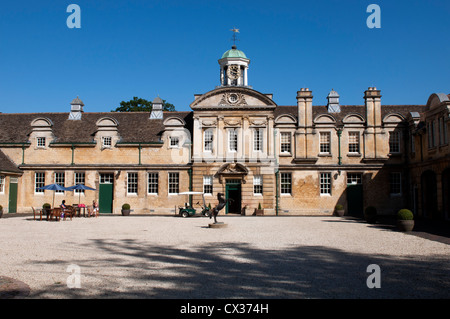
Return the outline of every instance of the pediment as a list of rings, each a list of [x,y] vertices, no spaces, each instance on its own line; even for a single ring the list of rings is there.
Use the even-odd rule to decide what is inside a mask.
[[[272,109],[276,107],[276,103],[271,99],[271,95],[266,95],[252,89],[243,87],[222,87],[198,96],[190,106],[193,110],[210,109]]]
[[[315,124],[334,124],[336,123],[336,119],[332,116],[328,114],[323,114],[318,116],[317,116],[314,121]]]
[[[348,114],[343,120],[343,123],[346,124],[364,124],[365,122],[364,118],[359,114],[353,113],[352,114]]]

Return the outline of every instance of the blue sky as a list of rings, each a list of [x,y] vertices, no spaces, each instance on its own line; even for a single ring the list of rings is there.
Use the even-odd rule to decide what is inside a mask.
[[[107,112],[118,107],[121,100],[129,100],[134,96],[152,100],[158,95],[176,106],[176,110],[187,111],[196,94],[205,93],[219,85],[219,66],[217,61],[232,45],[230,28],[240,28],[238,47],[250,58],[249,83],[257,91],[274,94],[274,101],[279,105],[296,105],[296,91],[306,86],[313,91],[315,105],[325,105],[328,92],[333,88],[340,94],[342,105],[363,105],[363,92],[370,86],[375,86],[382,91],[382,104],[425,104],[430,94],[435,92],[450,93],[449,77],[450,65],[450,2],[446,0],[418,1],[345,0],[287,1],[249,0],[245,1],[185,0],[121,1],[42,0],[38,1],[2,1],[0,8],[0,112],[68,112],[71,100],[78,95],[84,102],[86,112]],[[367,6],[373,2],[381,7],[381,29],[369,29],[366,24]],[[74,3],[81,7],[81,29],[69,29],[66,24],[68,5]]]

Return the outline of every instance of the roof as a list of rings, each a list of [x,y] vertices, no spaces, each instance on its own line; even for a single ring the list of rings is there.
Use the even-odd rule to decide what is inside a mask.
[[[60,143],[87,143],[92,142],[98,129],[96,122],[103,118],[112,118],[118,123],[117,128],[122,143],[135,143],[156,142],[160,141],[161,135],[165,128],[163,122],[167,117],[178,117],[182,119],[186,122],[187,129],[192,130],[192,112],[163,112],[163,119],[158,120],[154,119],[149,119],[150,112],[96,112],[90,113],[83,113],[81,120],[75,121],[69,120],[69,113],[28,113],[0,114],[0,143],[25,143],[29,142],[29,136],[32,131],[31,122],[38,118],[45,118],[50,120],[53,125],[51,127],[52,132],[56,138],[55,142]]]
[[[322,114],[329,114],[333,116],[340,125],[343,119],[350,114],[357,114],[364,118],[365,118],[365,105],[341,105],[341,112],[337,113],[329,113],[327,106],[313,105],[313,120],[318,116]],[[426,105],[381,105],[381,115],[383,119],[386,116],[391,113],[396,113],[401,114],[405,119],[410,112],[423,113],[426,109]],[[276,118],[284,114],[288,114],[292,116],[297,119],[298,115],[298,110],[297,106],[277,106],[274,112],[274,117]]]
[[[77,99],[76,97],[73,101],[72,99],[71,105],[80,105],[84,106],[84,103],[80,100],[78,96],[77,95]]]
[[[10,160],[0,149],[0,172],[5,173],[22,173],[22,172],[12,160]]]
[[[222,55],[222,59],[225,58],[241,58],[248,59],[243,51],[237,49],[236,46],[232,46],[232,49],[231,49],[227,51]]]

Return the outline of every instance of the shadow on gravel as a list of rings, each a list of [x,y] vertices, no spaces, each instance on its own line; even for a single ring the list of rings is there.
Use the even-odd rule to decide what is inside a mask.
[[[351,253],[320,246],[294,246],[290,249],[276,250],[255,248],[245,243],[211,243],[195,248],[187,248],[168,246],[159,247],[135,240],[101,240],[93,243],[100,256],[108,256],[87,262],[80,261],[82,276],[80,289],[69,289],[64,283],[31,292],[30,298],[55,298],[51,296],[64,296],[68,298],[136,298],[179,298],[183,299],[222,298],[280,298],[284,299],[297,298],[450,298],[450,269],[449,256],[436,256],[421,260],[413,256],[406,258],[394,258],[383,256],[373,256]],[[369,275],[366,268],[371,264],[378,264],[381,269],[381,288],[368,289],[366,282]],[[83,277],[98,277],[102,282],[101,286],[83,284]],[[67,261],[54,261],[64,267]]]

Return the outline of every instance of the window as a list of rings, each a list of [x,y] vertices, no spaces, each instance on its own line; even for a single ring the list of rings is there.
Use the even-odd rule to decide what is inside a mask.
[[[5,190],[5,176],[0,176],[0,193],[2,193],[3,194]]]
[[[399,172],[394,172],[390,174],[390,194],[393,195],[401,195],[401,173]]]
[[[281,142],[280,140],[281,148],[281,153],[290,154],[291,152],[291,134],[288,132],[281,132],[280,136]]]
[[[213,190],[213,176],[207,175],[209,176],[203,176],[203,192],[206,194],[211,194],[212,196]]]
[[[75,175],[75,185],[79,184],[84,185],[85,185],[85,173],[83,172],[76,172]],[[84,194],[85,189],[77,189],[76,188],[75,193],[82,193]]]
[[[45,186],[45,173],[43,172],[36,172],[35,175],[35,193],[44,193],[44,190],[38,188]]]
[[[362,184],[362,174],[360,173],[347,173],[347,184]]]
[[[292,188],[292,177],[291,173],[281,173],[280,183],[281,185],[281,194],[291,194]]]
[[[432,148],[436,146],[437,145],[436,141],[435,122],[434,120],[432,121],[430,121],[427,126],[428,140],[428,148]]]
[[[320,135],[320,153],[324,153],[329,154],[330,152],[330,132],[321,132]]]
[[[128,173],[127,176],[127,194],[137,195],[138,191],[138,173],[134,172],[132,173]]]
[[[179,193],[179,173],[177,172],[170,172],[168,176],[169,176],[168,186],[168,190],[169,194],[175,194]]]
[[[148,193],[151,194],[158,194],[158,180],[159,174],[157,173],[148,173]]]
[[[54,176],[55,184],[57,184],[64,187],[65,185],[65,173],[63,172],[55,172]],[[62,190],[57,190],[54,192],[59,193],[64,193],[64,191]]]
[[[412,130],[410,133],[411,151],[411,153],[415,153],[415,136]]]
[[[254,151],[262,151],[263,149],[263,129],[255,129],[254,132],[254,140],[253,147]]]
[[[114,178],[114,174],[108,173],[103,173],[105,174],[100,174],[100,183],[103,184],[113,184]]]
[[[331,173],[320,173],[320,194],[323,195],[331,195]]]
[[[204,133],[204,151],[211,151],[212,153],[213,147],[213,131],[211,130],[206,130]]]
[[[258,175],[253,177],[253,187],[254,195],[262,195],[263,191],[263,179],[262,175]]]
[[[229,151],[236,152],[238,148],[238,134],[237,129],[232,129],[230,130],[229,131]]]
[[[349,153],[360,153],[360,136],[359,132],[349,132]]]
[[[170,147],[176,148],[179,147],[179,137],[173,136],[171,136],[170,139]]]
[[[389,134],[389,149],[390,153],[399,153],[400,151],[400,132],[398,131],[391,131]]]
[[[102,147],[105,148],[111,148],[112,144],[112,137],[108,136],[104,137],[102,137]]]
[[[44,137],[39,137],[35,138],[37,139],[37,147],[44,148],[45,148],[46,144],[46,138]]]

